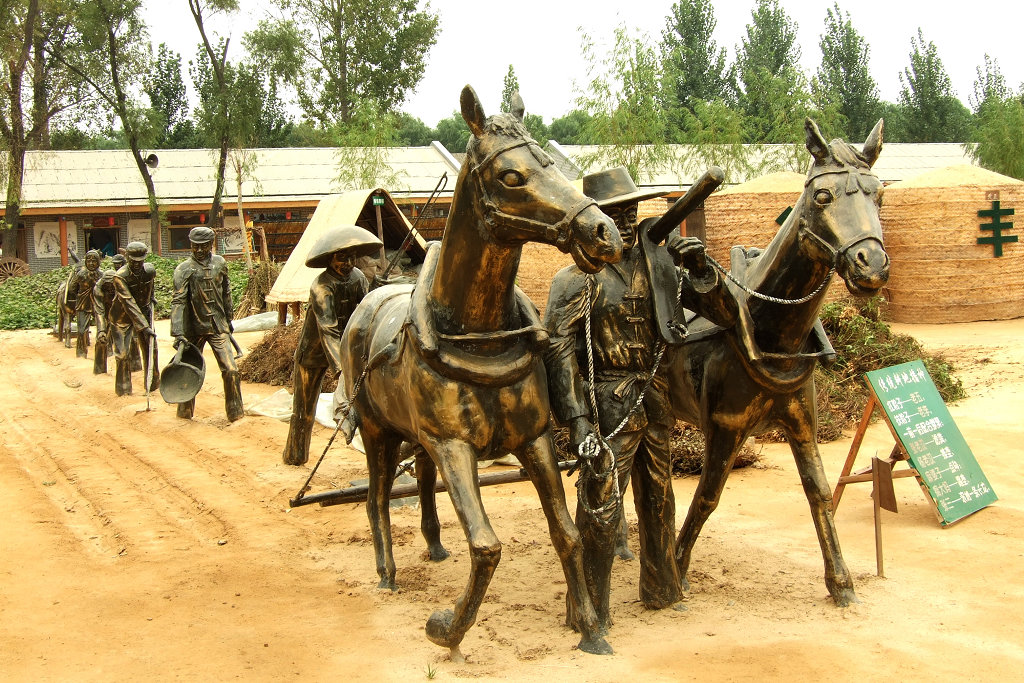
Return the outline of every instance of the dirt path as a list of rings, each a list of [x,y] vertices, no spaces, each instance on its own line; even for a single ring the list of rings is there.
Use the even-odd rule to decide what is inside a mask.
[[[838,512],[837,527],[861,602],[843,611],[830,605],[822,578],[822,562],[794,466],[785,446],[764,446],[762,467],[735,472],[695,551],[687,611],[646,612],[636,600],[637,562],[617,564],[613,592],[612,658],[591,657],[572,649],[577,639],[563,626],[564,584],[533,489],[527,483],[486,488],[485,505],[505,548],[480,617],[462,646],[469,662],[455,665],[422,634],[431,610],[451,605],[468,577],[468,552],[450,506],[442,498],[443,537],[453,557],[439,565],[425,561],[417,508],[401,507],[393,512],[400,592],[379,592],[363,506],[286,508],[310,469],[280,464],[287,424],[258,416],[228,424],[214,361],[192,422],[181,421],[156,395],[146,413],[144,395],[116,398],[111,375],[99,376],[45,332],[0,332],[0,671],[4,680],[280,680],[285,678],[385,680],[463,679],[622,681],[628,677],[649,680],[913,679],[1008,680],[1024,672],[1024,584],[1020,581],[1024,544],[1022,393],[1024,389],[1024,320],[947,326],[897,326],[958,361],[971,397],[950,408],[1001,501],[946,530],[941,528],[913,482],[896,481],[900,514],[884,516],[886,579],[876,577],[869,489],[850,487]],[[330,454],[314,481],[314,490],[341,487],[365,475],[360,453],[342,447]],[[822,447],[826,470],[833,481],[850,445],[848,439]],[[865,457],[892,447],[885,426],[873,426],[865,443]],[[680,522],[696,482],[681,478],[676,484]],[[244,385],[247,406],[277,388]],[[318,427],[312,442],[316,458],[330,433]]]

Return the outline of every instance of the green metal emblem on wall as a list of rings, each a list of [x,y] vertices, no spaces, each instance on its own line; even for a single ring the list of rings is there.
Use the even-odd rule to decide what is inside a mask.
[[[1002,221],[1002,217],[1014,215],[1014,208],[1000,208],[1000,200],[992,200],[992,209],[979,210],[976,214],[980,217],[987,217],[991,219],[991,223],[980,223],[980,229],[984,231],[991,231],[993,235],[978,237],[977,244],[992,244],[995,258],[1003,255],[1002,247],[1003,243],[1013,243],[1018,241],[1018,235],[1005,235],[1002,231],[1013,229],[1013,221]]]

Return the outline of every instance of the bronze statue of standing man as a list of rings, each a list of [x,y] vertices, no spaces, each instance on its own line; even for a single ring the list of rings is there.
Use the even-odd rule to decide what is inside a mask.
[[[615,457],[616,468],[608,479],[588,478],[583,495],[576,519],[584,545],[584,571],[602,625],[611,625],[609,602],[611,569],[623,513],[621,504],[601,506],[632,482],[640,536],[640,597],[646,608],[659,609],[676,604],[682,597],[682,586],[674,558],[675,506],[671,477],[670,431],[675,421],[669,405],[666,355],[684,340],[686,327],[670,319],[677,309],[676,295],[679,291],[683,304],[718,322],[730,324],[735,315],[735,301],[704,257],[704,246],[695,238],[681,238],[677,232],[668,238],[668,248],[654,245],[638,236],[637,213],[639,201],[665,193],[639,190],[623,166],[583,177],[583,190],[616,223],[624,244],[622,260],[589,277],[574,266],[559,271],[553,281],[544,318],[551,342],[547,362],[552,410],[560,423],[570,425],[570,439],[575,452],[597,428]],[[680,262],[690,267],[688,277],[675,266]]]
[[[314,244],[306,260],[308,268],[326,268],[311,284],[308,306],[294,357],[293,384],[293,409],[283,460],[285,464],[302,465],[308,460],[310,438],[322,381],[328,368],[341,373],[341,337],[350,316],[369,289],[367,278],[355,265],[357,259],[369,253],[378,254],[382,243],[367,230],[356,226],[338,226],[328,230]]]
[[[104,300],[99,296],[97,316],[101,336],[107,337],[106,324],[109,317],[109,336],[114,348],[115,362],[115,393],[119,396],[132,394],[133,350],[137,344],[142,350],[144,372],[149,383],[147,391],[155,391],[159,385],[159,374],[156,370],[157,364],[156,332],[154,328],[155,310],[155,287],[156,269],[153,264],[145,262],[149,249],[143,242],[129,242],[125,249],[127,261],[113,276],[113,297],[108,315],[104,315],[101,309]]]
[[[233,305],[226,261],[222,256],[211,253],[215,232],[207,227],[195,227],[189,233],[192,255],[176,267],[173,277],[174,292],[172,298],[170,330],[175,350],[183,343],[193,344],[201,353],[204,346],[209,343],[220,367],[224,386],[226,412],[229,421],[236,421],[244,415],[240,384],[241,380],[235,359],[232,332]],[[191,419],[194,413],[195,398],[177,405],[177,417]]]
[[[100,252],[94,250],[90,250],[85,254],[85,263],[74,271],[67,290],[69,297],[74,293],[75,303],[77,332],[76,357],[86,358],[89,342],[89,332],[94,316],[94,289],[102,274],[99,268],[101,260]]]

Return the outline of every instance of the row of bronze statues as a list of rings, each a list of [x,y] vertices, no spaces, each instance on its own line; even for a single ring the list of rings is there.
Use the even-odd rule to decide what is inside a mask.
[[[440,472],[470,547],[470,579],[453,608],[434,612],[426,624],[426,637],[460,657],[459,644],[472,625],[502,553],[483,506],[476,463],[514,453],[537,490],[567,583],[566,623],[581,634],[581,651],[611,653],[605,637],[613,621],[609,598],[613,557],[627,555],[622,493],[631,484],[639,527],[640,600],[650,610],[677,606],[684,597],[690,554],[702,526],[717,505],[740,444],[764,427],[781,427],[790,441],[820,542],[828,589],[839,606],[857,600],[832,521],[829,492],[815,442],[813,365],[834,355],[816,317],[834,273],[857,295],[874,293],[889,273],[878,220],[881,184],[870,170],[882,148],[881,120],[860,151],[837,139],[828,144],[810,119],[804,128],[812,161],[803,193],[774,239],[763,250],[734,248],[728,270],[710,258],[700,240],[680,236],[678,227],[688,211],[721,182],[721,173],[707,175],[664,215],[637,223],[638,203],[665,193],[641,191],[623,167],[584,176],[582,191],[571,184],[523,126],[523,101],[513,98],[513,112],[487,117],[469,85],[461,95],[462,116],[472,132],[441,243],[431,243],[415,285],[370,281],[354,266],[357,258],[378,252],[382,243],[365,229],[349,225],[327,229],[307,255],[307,266],[324,269],[313,283],[295,357],[292,416],[282,460],[291,466],[307,463],[316,402],[328,368],[342,375],[335,399],[339,428],[350,441],[357,427],[365,449],[369,478],[367,504],[380,588],[396,588],[389,501],[404,442],[414,445],[424,535],[433,560],[449,556],[441,543],[433,487]],[[170,324],[179,363],[185,349],[199,350],[209,343],[221,367],[229,420],[242,416],[241,392],[233,352],[231,296],[223,257],[209,253],[214,231],[196,227],[190,234],[193,255],[175,270]],[[97,275],[98,256],[76,272],[68,291],[95,292],[99,341],[113,338],[118,393],[131,393],[132,346],[142,346],[143,366],[155,367],[152,273],[144,262],[145,245],[131,243],[125,264],[112,274]],[[669,435],[677,418],[701,427],[708,441],[703,472],[683,526],[677,533]],[[552,243],[576,262],[554,276],[544,317],[514,282],[525,242]],[[578,471],[576,516],[569,515],[552,437],[552,418],[568,428]],[[192,417],[194,399],[177,401],[179,417]],[[76,302],[80,335],[89,308]]]
[[[161,389],[161,374],[177,384],[181,375],[175,371],[181,363],[181,353],[177,354],[162,374],[158,372],[157,335],[154,324],[156,303],[156,266],[146,262],[149,249],[143,242],[134,241],[127,244],[123,253],[111,258],[114,269],[101,271],[101,255],[95,249],[87,252],[83,263],[72,271],[57,292],[58,332],[65,344],[70,346],[71,328],[69,311],[74,313],[76,325],[76,356],[87,358],[91,326],[95,325],[94,374],[107,373],[107,357],[112,354],[115,359],[115,394],[120,396],[133,394],[132,371],[143,370],[145,394]],[[208,227],[196,227],[189,232],[191,256],[180,263],[174,270],[170,333],[176,350],[188,347],[201,364],[204,345],[209,344],[221,369],[225,394],[225,408],[229,422],[243,417],[241,381],[236,362],[237,343],[233,340],[233,308],[226,259],[211,251],[216,233]],[[176,385],[174,395],[178,418],[193,418],[195,396],[203,384],[201,375],[183,394]]]

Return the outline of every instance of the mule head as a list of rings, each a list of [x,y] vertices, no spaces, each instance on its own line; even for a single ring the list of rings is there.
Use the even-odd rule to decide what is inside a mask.
[[[461,95],[462,115],[472,133],[467,149],[466,167],[477,183],[479,210],[492,240],[513,245],[534,241],[556,245],[562,252],[571,253],[578,267],[589,274],[599,271],[605,263],[614,263],[621,259],[622,241],[613,221],[563,175],[551,158],[530,135],[523,124],[524,105],[517,92],[513,99],[512,113],[501,113],[487,118],[474,90],[467,84]]]
[[[842,140],[825,141],[814,121],[808,118],[805,122],[806,146],[814,159],[800,201],[803,210],[800,214],[801,238],[812,244],[811,248],[820,252],[824,258],[829,258],[851,293],[857,296],[872,296],[886,283],[889,272],[889,258],[884,248],[879,214],[882,184],[871,170],[882,149],[883,121],[879,119],[860,152]]]

